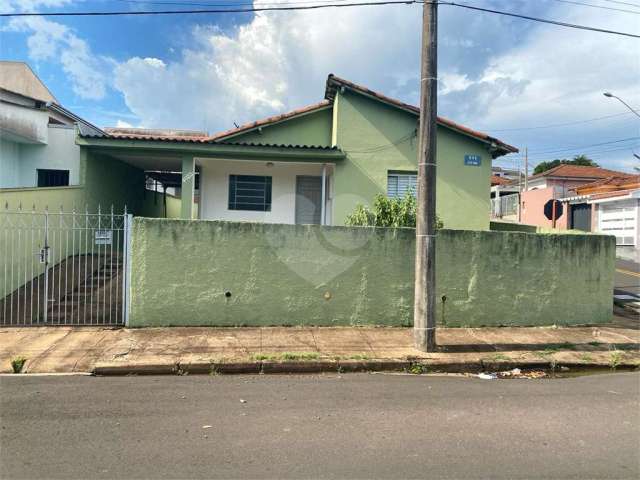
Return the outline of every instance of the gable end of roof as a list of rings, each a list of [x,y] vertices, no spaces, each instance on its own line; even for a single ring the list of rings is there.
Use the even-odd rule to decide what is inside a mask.
[[[338,89],[344,88],[349,89],[360,94],[413,114],[419,117],[421,111],[418,107],[408,104],[374,91],[366,87],[336,76],[333,74],[329,74],[326,84],[325,93],[325,99],[333,102],[337,93]],[[437,118],[438,124],[488,144],[500,154],[496,156],[519,152],[518,148],[505,143],[496,138],[492,137],[485,133],[477,131],[446,118],[439,116]]]

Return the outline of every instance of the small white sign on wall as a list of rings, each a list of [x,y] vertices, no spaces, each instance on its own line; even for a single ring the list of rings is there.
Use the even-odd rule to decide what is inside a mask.
[[[111,245],[112,243],[112,238],[113,234],[112,230],[96,230],[95,233],[95,244],[98,245]]]

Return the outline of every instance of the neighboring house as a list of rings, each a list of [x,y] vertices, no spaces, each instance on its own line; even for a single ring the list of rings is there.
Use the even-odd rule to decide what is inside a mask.
[[[490,178],[490,184],[491,186],[502,185],[506,185],[511,183],[511,180],[505,177],[498,176],[494,174],[492,174]]]
[[[528,190],[521,193],[520,198],[520,219],[522,223],[544,227],[565,229],[576,228],[573,223],[572,218],[577,208],[568,209],[561,206],[560,199],[570,196],[573,191],[580,186],[611,177],[626,177],[628,174],[598,167],[571,165],[560,165],[541,173],[528,178]],[[545,205],[549,214],[549,207],[554,205],[552,200],[556,200],[555,219],[553,219],[554,215],[545,216]],[[579,217],[581,213],[575,213]]]
[[[251,123],[209,137],[200,132],[153,131],[136,129],[105,129],[103,133],[80,126],[77,142],[81,147],[88,177],[93,170],[120,176],[130,170],[166,172],[168,180],[181,191],[181,217],[195,218],[196,176],[199,183],[199,205],[197,218],[205,219],[289,223],[342,225],[358,204],[371,204],[378,193],[396,197],[415,188],[417,166],[419,109],[329,74],[326,84],[325,99],[317,104]],[[439,117],[437,153],[437,211],[446,228],[485,230],[489,228],[487,185],[490,180],[492,159],[518,150],[485,134]]]
[[[640,248],[640,175],[621,174],[578,186],[571,195],[562,199],[566,209],[570,214],[570,222],[571,228],[605,234],[614,235],[618,246]]]
[[[75,143],[75,123],[82,123],[85,129],[99,132],[99,129],[62,107],[27,64],[19,62],[0,62],[0,188],[62,187],[80,184],[80,149]]]
[[[519,195],[521,188],[519,181],[510,179],[505,176],[498,176],[493,173],[490,179],[491,219],[500,219],[513,222],[518,222]]]
[[[512,180],[517,180],[524,175],[517,169],[512,169],[496,166],[492,166],[492,176],[498,177],[503,179]]]
[[[77,130],[94,135],[103,135],[103,131],[63,107],[26,63],[0,61],[0,208],[31,210],[70,211],[74,210],[96,212],[100,206],[103,211],[110,211],[112,205],[116,212],[122,212],[126,205],[131,213],[148,216],[179,216],[179,200],[165,194],[154,191],[153,175],[145,176],[145,172],[132,168],[120,170],[88,168],[81,147],[76,144]]]

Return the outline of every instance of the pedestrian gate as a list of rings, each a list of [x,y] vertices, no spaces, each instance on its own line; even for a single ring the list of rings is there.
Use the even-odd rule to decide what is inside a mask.
[[[6,208],[0,212],[0,326],[74,325],[123,325],[127,324],[129,271],[129,250],[131,215],[125,214],[103,213],[98,208],[98,213],[15,211]]]

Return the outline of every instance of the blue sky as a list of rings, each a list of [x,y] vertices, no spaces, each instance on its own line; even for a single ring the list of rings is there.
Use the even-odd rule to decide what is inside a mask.
[[[327,74],[331,72],[413,104],[418,100],[420,5],[386,6],[252,14],[134,17],[35,17],[0,21],[0,58],[27,61],[64,106],[100,126],[132,126],[201,129],[211,132],[321,100]],[[439,114],[486,132],[521,148],[528,147],[532,166],[540,161],[586,153],[603,166],[630,171],[638,162],[631,153],[640,153],[640,121],[614,100],[603,97],[602,92],[609,89],[634,106],[640,108],[640,40],[552,26],[442,5],[439,18]],[[585,0],[590,6],[555,0],[472,0],[465,3],[564,21],[640,34],[640,4],[624,6],[607,0]],[[0,0],[0,12],[23,11],[149,10],[160,9],[199,8],[206,4],[235,3],[230,0],[167,0],[144,3],[130,0]],[[504,166],[517,166],[522,155],[513,155],[496,162]],[[299,2],[310,0],[259,0],[254,5]],[[627,13],[595,7],[621,8]]]

